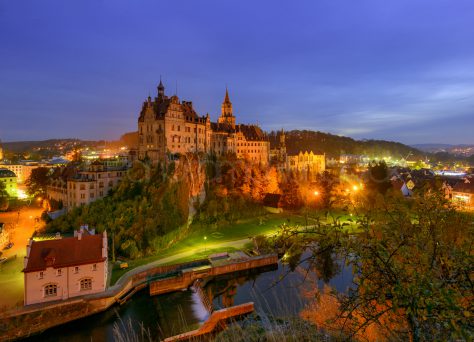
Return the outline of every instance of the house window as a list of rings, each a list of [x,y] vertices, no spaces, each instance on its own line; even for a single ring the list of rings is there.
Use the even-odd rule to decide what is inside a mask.
[[[92,269],[94,271],[98,270],[97,269],[97,264],[93,264]]]
[[[40,270],[38,278],[41,279],[43,279],[44,275],[44,273],[45,272],[41,271]]]
[[[62,270],[61,269],[57,269],[57,276],[61,276],[62,274]]]
[[[55,284],[49,284],[44,287],[44,297],[49,297],[56,296],[57,294],[57,285]]]
[[[78,273],[79,271],[79,267],[77,266],[75,267],[74,268],[74,273]]]
[[[92,279],[90,278],[85,278],[80,281],[80,290],[83,291],[91,290],[92,288]]]

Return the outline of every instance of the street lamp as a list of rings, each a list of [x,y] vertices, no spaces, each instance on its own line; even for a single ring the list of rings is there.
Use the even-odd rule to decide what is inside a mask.
[[[207,236],[204,236],[204,251],[206,254],[206,244]]]

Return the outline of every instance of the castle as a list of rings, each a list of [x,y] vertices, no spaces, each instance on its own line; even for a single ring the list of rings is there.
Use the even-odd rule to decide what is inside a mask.
[[[194,109],[192,102],[186,101],[180,102],[178,96],[174,95],[170,97],[165,95],[165,89],[160,79],[157,96],[153,99],[149,96],[143,104],[138,120],[138,133],[139,137],[138,150],[138,158],[142,160],[148,158],[155,164],[172,155],[191,153],[208,153],[220,156],[233,153],[238,158],[243,158],[256,163],[269,164],[270,143],[266,134],[256,125],[236,124],[236,118],[233,114],[233,110],[227,89],[221,108],[221,115],[216,122],[211,122],[209,114],[200,117]]]

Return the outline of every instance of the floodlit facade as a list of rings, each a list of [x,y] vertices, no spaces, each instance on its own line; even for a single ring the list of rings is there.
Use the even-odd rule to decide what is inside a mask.
[[[8,169],[4,168],[0,168],[0,182],[4,183],[6,192],[7,192],[8,196],[13,197],[17,197],[18,195],[17,181],[17,177],[15,173],[12,171]]]
[[[192,102],[186,101],[180,102],[176,95],[169,97],[165,95],[163,85],[161,81],[158,87],[158,95],[154,100],[150,97],[144,102],[138,121],[139,144],[138,149],[138,158],[142,160],[148,158],[154,163],[164,160],[169,154],[204,153],[212,153],[218,156],[230,153],[234,154],[239,158],[244,158],[257,163],[268,164],[270,143],[265,133],[256,125],[236,124],[236,119],[234,115],[231,101],[227,89],[224,101],[221,107],[221,114],[217,122],[211,122],[209,114],[205,116],[199,116],[194,109]]]
[[[454,185],[452,189],[452,200],[454,203],[466,208],[474,209],[474,178],[466,178],[465,180],[461,181]]]
[[[75,237],[63,238],[59,237],[53,240],[34,241],[30,239],[27,248],[27,252],[24,262],[24,304],[28,305],[67,299],[73,297],[103,292],[106,288],[108,271],[107,266],[107,233],[98,234],[82,229],[74,233]]]
[[[304,153],[300,151],[298,155],[291,155],[287,157],[287,169],[291,171],[304,172],[308,172],[313,174],[320,173],[325,171],[325,154],[315,154],[311,151],[308,153],[306,150]]]
[[[79,206],[88,204],[106,196],[111,189],[118,185],[121,180],[125,175],[127,170],[127,166],[117,167],[109,167],[104,163],[100,161],[96,161],[91,164],[87,170],[78,172],[76,175],[71,178],[67,179],[66,189],[67,199],[63,204],[70,210]],[[51,192],[50,191],[51,196],[55,196],[62,199],[64,202],[64,193],[61,193],[61,188],[64,184],[58,183],[52,183]],[[56,184],[59,186],[54,187]]]

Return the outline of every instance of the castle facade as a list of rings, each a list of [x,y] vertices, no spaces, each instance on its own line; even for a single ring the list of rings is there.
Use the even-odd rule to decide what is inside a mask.
[[[176,95],[169,97],[165,95],[165,89],[161,81],[158,87],[158,96],[153,99],[149,96],[143,104],[138,120],[138,133],[139,137],[138,150],[138,158],[142,160],[148,158],[154,163],[162,161],[170,155],[192,153],[210,153],[219,156],[229,154],[234,154],[239,158],[243,158],[256,163],[269,164],[270,143],[266,134],[256,125],[236,124],[236,118],[233,114],[233,110],[227,89],[221,108],[221,115],[216,122],[211,122],[209,114],[201,116],[194,110],[192,102],[186,101],[180,101]]]

